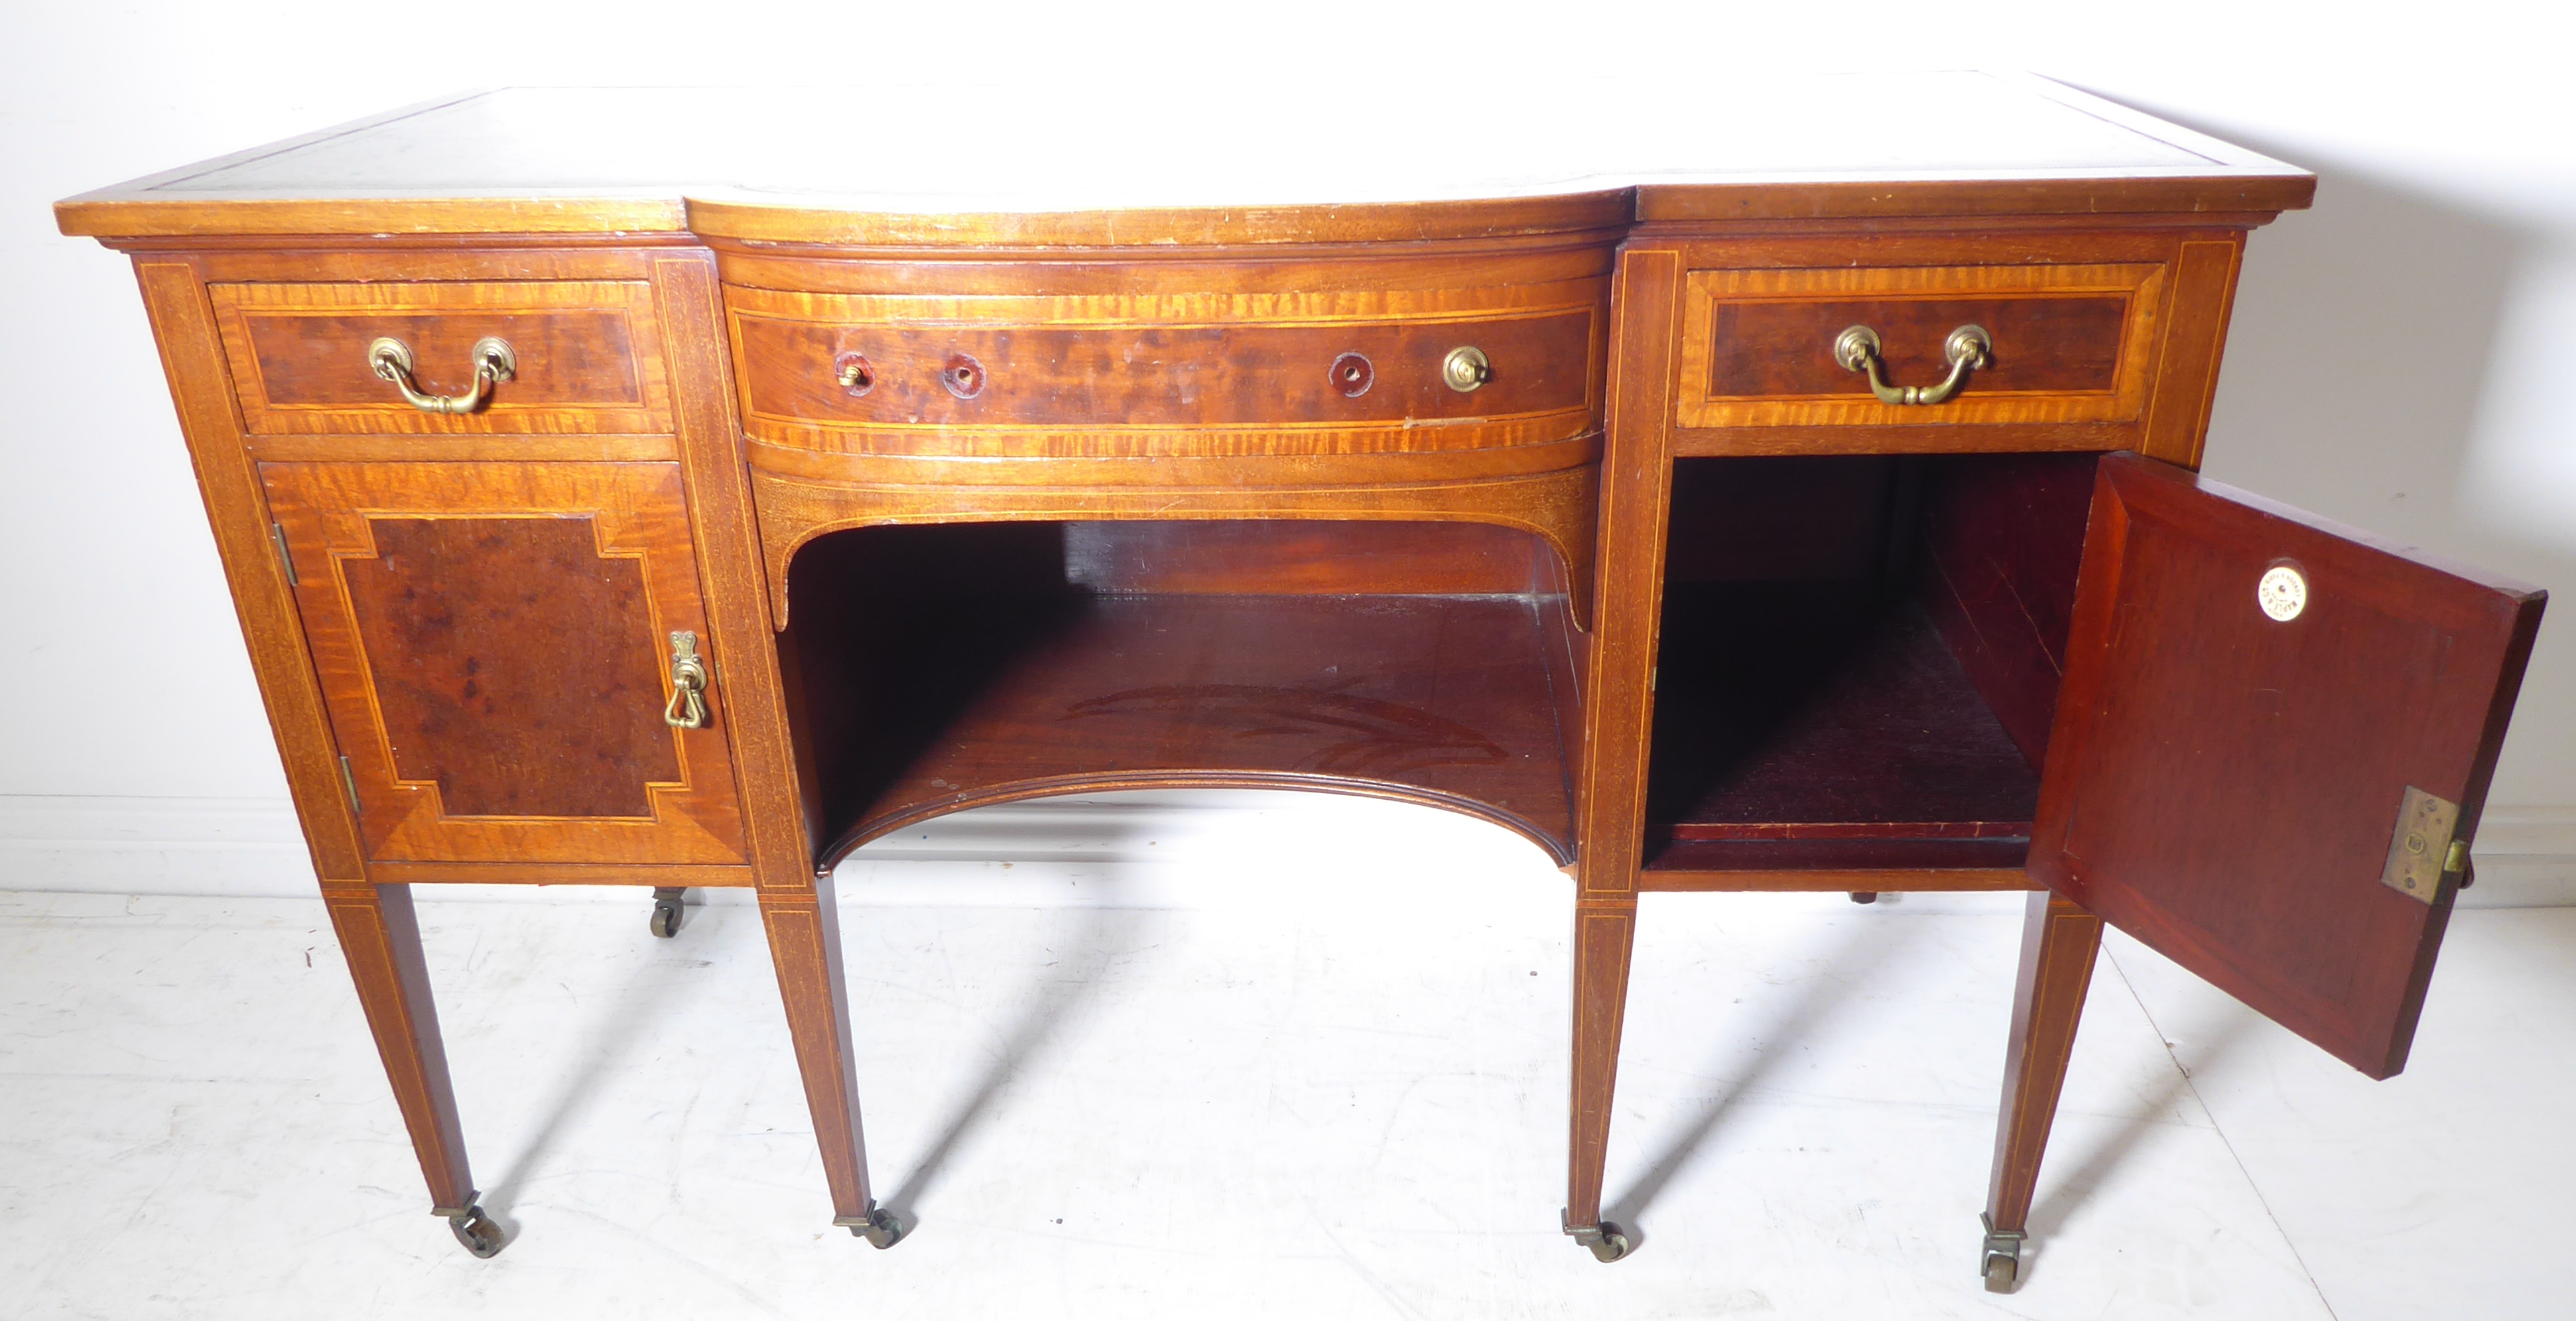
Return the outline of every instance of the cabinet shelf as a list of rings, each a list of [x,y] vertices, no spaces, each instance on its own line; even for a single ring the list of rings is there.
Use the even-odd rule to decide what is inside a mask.
[[[1724,888],[1724,874],[1769,873],[1765,885],[1802,886],[1798,873],[1953,872],[1911,880],[1940,888],[2018,886],[2028,846],[2092,476],[2090,455],[1922,459],[1859,458],[1686,460],[1678,469],[1648,796],[1645,870]]]
[[[824,867],[867,840],[946,811],[1048,794],[1156,787],[1267,787],[1367,794],[1443,806],[1496,821],[1569,860],[1572,811],[1559,721],[1571,722],[1574,699],[1560,597],[1514,594],[1101,592],[1037,575],[1018,592],[979,598],[916,590],[891,610],[801,587],[795,608],[807,694],[876,694],[824,717],[845,735],[819,748]],[[986,549],[1010,531],[980,528]]]
[[[1649,869],[1758,870],[1809,867],[2012,867],[2023,861],[2039,777],[1980,696],[1930,620],[1909,601],[1881,602],[1867,583],[1789,582],[1678,584],[1667,605],[1649,801]]]

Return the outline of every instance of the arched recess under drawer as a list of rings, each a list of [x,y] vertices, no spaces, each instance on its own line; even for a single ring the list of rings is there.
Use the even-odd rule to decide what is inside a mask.
[[[1299,520],[1343,523],[1434,522],[1489,525],[1534,535],[1550,551],[1577,631],[1590,629],[1599,502],[1598,432],[1581,438],[1571,466],[1489,477],[1392,480],[1373,470],[1365,481],[1347,459],[1318,473],[1330,484],[1263,484],[1247,479],[1247,468],[1275,481],[1272,465],[1218,460],[1199,473],[1177,460],[1164,468],[1177,482],[1165,486],[1047,484],[1036,467],[1004,464],[980,475],[1008,479],[988,484],[885,482],[772,467],[787,457],[759,446],[750,472],[775,624],[784,630],[792,622],[790,566],[805,546],[823,535],[866,527],[964,522],[1193,521]]]
[[[1026,521],[869,526],[814,537],[795,558],[787,589],[795,605],[779,645],[807,741],[800,751],[818,865],[826,870],[866,840],[948,811],[1068,792],[1187,787],[1300,789],[1381,797],[1452,809],[1515,830],[1564,863],[1573,856],[1570,768],[1577,763],[1585,643],[1573,627],[1561,563],[1538,537],[1502,527],[1458,522]]]

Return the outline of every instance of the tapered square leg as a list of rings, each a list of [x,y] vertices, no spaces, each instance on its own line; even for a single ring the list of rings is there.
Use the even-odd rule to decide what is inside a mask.
[[[761,889],[758,900],[835,1212],[834,1225],[845,1227],[880,1248],[890,1247],[902,1235],[902,1227],[873,1201],[868,1183],[833,884],[824,876],[808,890]]]
[[[470,1172],[409,886],[327,882],[323,888],[325,903],[433,1199],[433,1213],[447,1218],[460,1241],[479,1258],[494,1255],[503,1243],[498,1230],[481,1212]]]
[[[2072,902],[2042,891],[2029,896],[1987,1208],[1982,1268],[1988,1291],[2011,1292],[2018,1284],[2019,1252],[2025,1237],[2038,1173],[2058,1103],[2102,935],[2102,920]]]
[[[1612,1112],[1636,911],[1633,898],[1615,904],[1585,904],[1577,908],[1574,939],[1575,987],[1569,1189],[1563,1229],[1605,1262],[1623,1257],[1630,1243],[1618,1226],[1602,1223],[1601,1213],[1607,1141]]]

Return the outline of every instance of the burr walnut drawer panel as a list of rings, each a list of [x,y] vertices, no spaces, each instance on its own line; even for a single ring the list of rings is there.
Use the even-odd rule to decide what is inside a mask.
[[[2137,423],[2146,400],[2164,265],[2128,264],[1697,270],[1688,275],[1675,422],[1686,428],[1854,428],[1966,424]],[[1948,347],[1953,333],[1971,325],[1983,330],[1989,346],[1947,397],[1931,403],[1882,402],[1866,373],[1837,354],[1837,341],[1849,327],[1867,327],[1875,337],[1880,379],[1893,388],[1934,394],[1954,370]]]
[[[1399,296],[1383,292],[1307,295],[1142,294],[963,298],[817,294],[729,286],[728,307],[746,429],[766,443],[844,454],[929,457],[1116,458],[1336,455],[1487,449],[1554,444],[1597,432],[1605,285],[1601,280]],[[1462,349],[1481,355],[1483,378],[1462,390],[1448,378],[1450,358]]]
[[[259,434],[359,434],[656,433],[671,430],[669,395],[649,285],[640,281],[221,283],[208,286],[247,429]],[[406,400],[402,384],[377,372],[373,347],[380,339],[397,340],[407,353],[416,394],[461,401],[443,413]],[[478,347],[488,339],[507,344],[511,360],[507,378],[477,382]]]

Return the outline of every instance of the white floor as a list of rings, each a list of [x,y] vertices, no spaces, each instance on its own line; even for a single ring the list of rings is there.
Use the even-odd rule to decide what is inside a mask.
[[[1644,906],[1609,1183],[1638,1251],[1605,1267],[1556,1234],[1564,1171],[1569,892],[1537,852],[1493,830],[1424,810],[1362,803],[1346,818],[1292,814],[1166,864],[866,862],[843,871],[843,917],[877,1193],[917,1228],[889,1253],[833,1230],[755,911],[715,901],[669,942],[648,935],[641,891],[426,892],[420,909],[478,1181],[513,1239],[493,1261],[468,1257],[434,1217],[318,901],[0,893],[0,1316],[13,1317],[1830,1317],[2567,1317],[2576,1314],[2576,1255],[2564,1206],[2576,1182],[2576,909],[2472,910],[2455,919],[2409,1072],[2375,1085],[2117,937],[2098,972],[2016,1296],[1981,1292],[1976,1252],[2020,918],[2011,897],[1651,896]],[[1382,833],[1376,848],[1347,849],[1349,820]]]

